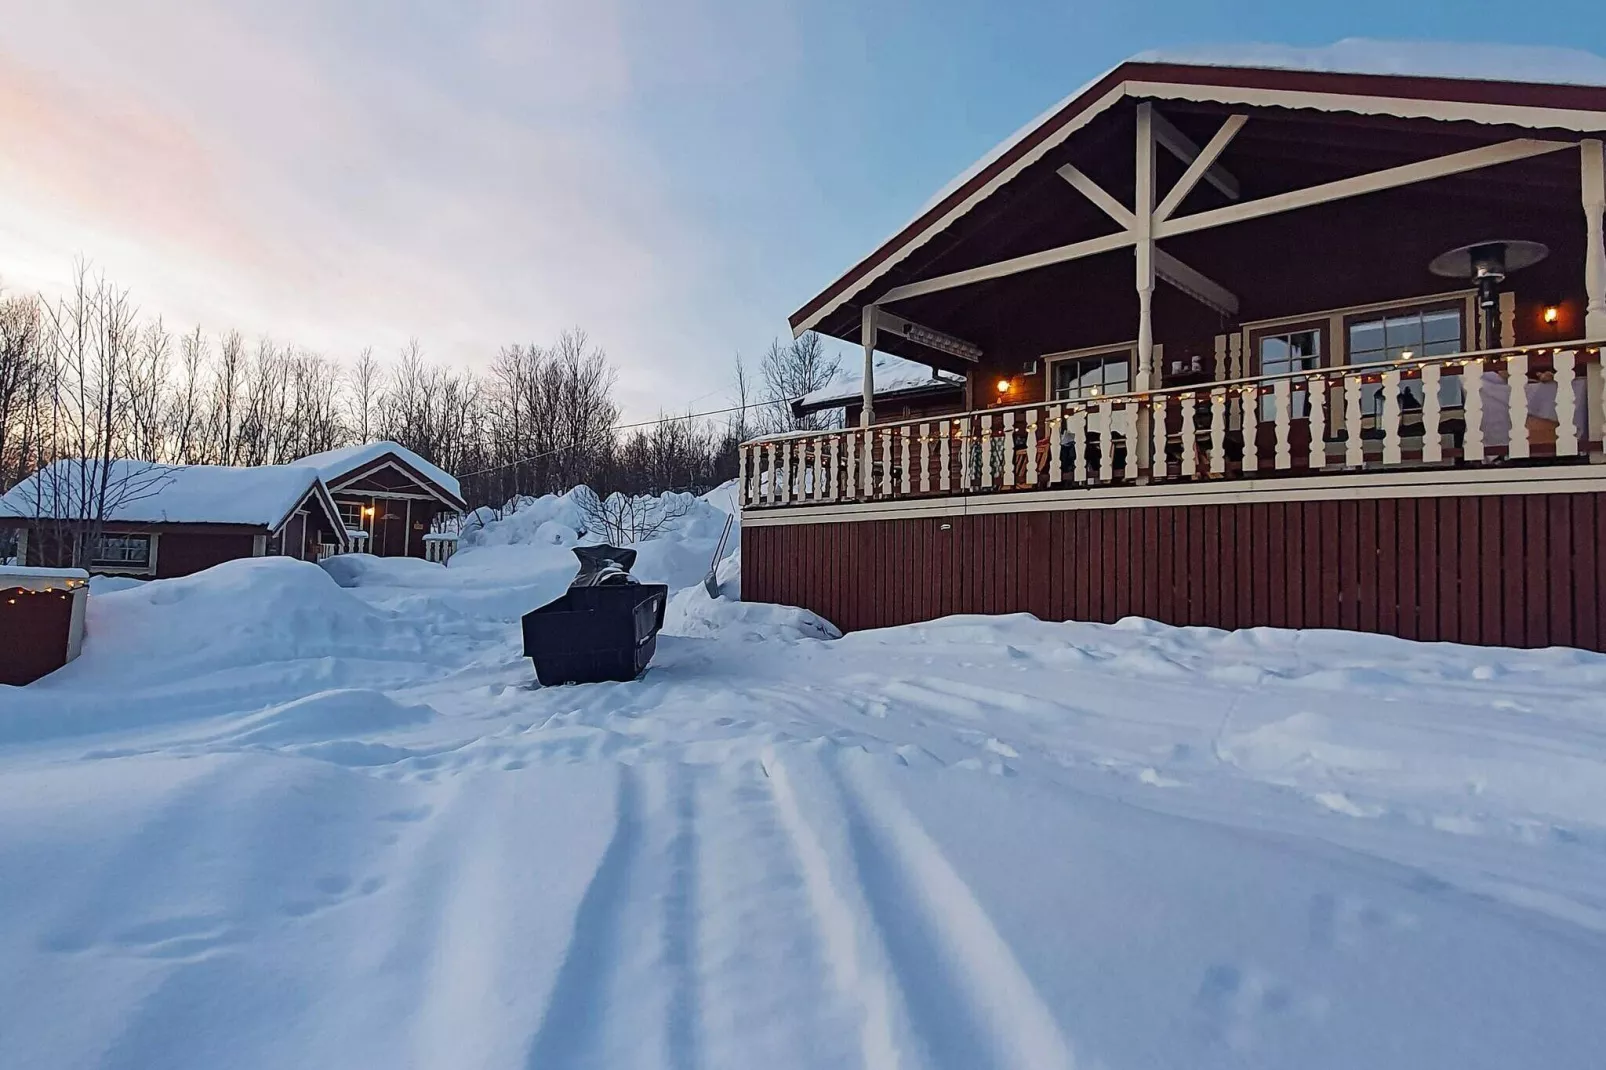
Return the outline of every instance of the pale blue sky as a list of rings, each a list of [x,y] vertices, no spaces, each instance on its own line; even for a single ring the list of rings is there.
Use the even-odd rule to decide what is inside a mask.
[[[1314,45],[1349,36],[1562,45],[1606,53],[1606,26],[1595,3],[1357,2],[914,3],[909,0],[603,0],[588,2],[329,0],[51,0],[0,0],[8,32],[0,38],[0,282],[16,290],[64,283],[76,252],[90,257],[174,323],[265,332],[347,359],[366,343],[385,353],[415,334],[435,358],[478,365],[504,343],[546,339],[571,324],[585,327],[621,367],[621,395],[631,415],[722,401],[734,352],[754,355],[785,328],[785,316],[909,217],[939,187],[1013,130],[1101,70],[1142,49],[1249,40]]]

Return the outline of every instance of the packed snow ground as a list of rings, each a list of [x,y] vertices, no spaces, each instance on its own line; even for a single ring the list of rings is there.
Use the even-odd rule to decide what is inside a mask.
[[[1335,633],[1174,629],[1136,620],[1108,626],[969,617],[832,639],[826,624],[799,611],[708,598],[698,586],[722,518],[706,504],[643,551],[638,573],[680,586],[655,662],[639,682],[539,690],[519,649],[517,616],[561,591],[573,569],[574,514],[547,498],[473,536],[450,567],[352,556],[320,568],[278,558],[237,562],[188,579],[96,587],[84,657],[44,682],[0,696],[0,1067],[360,1067],[948,1067],[1562,1067],[1598,1065],[1606,1033],[1606,658],[1571,651],[1503,652]]]

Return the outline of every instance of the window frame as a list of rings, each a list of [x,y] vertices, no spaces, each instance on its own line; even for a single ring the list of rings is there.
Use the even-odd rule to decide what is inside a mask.
[[[1469,300],[1445,300],[1414,302],[1393,307],[1349,311],[1345,310],[1342,320],[1346,363],[1351,366],[1358,366],[1350,349],[1350,332],[1353,325],[1363,322],[1384,320],[1404,314],[1412,313],[1421,316],[1437,312],[1453,311],[1458,314],[1460,322],[1460,339],[1458,352],[1469,352],[1469,326],[1476,320],[1469,320]],[[1390,362],[1385,348],[1383,357],[1375,361],[1365,362],[1369,365]],[[1426,353],[1415,353],[1413,357],[1426,356]]]
[[[1095,400],[1093,396],[1070,398],[1057,396],[1055,389],[1056,367],[1062,364],[1089,361],[1098,358],[1124,358],[1128,368],[1125,389],[1115,394],[1097,395],[1096,397],[1120,396],[1132,392],[1136,369],[1137,347],[1134,341],[1044,354],[1042,359],[1044,366],[1044,396],[1049,404],[1085,402]]]
[[[153,532],[103,531],[92,540],[87,557],[88,569],[99,573],[150,574],[155,573],[158,536]],[[142,541],[145,547],[144,559],[140,561],[131,560],[126,557],[114,558],[102,558],[101,543],[106,540]]]

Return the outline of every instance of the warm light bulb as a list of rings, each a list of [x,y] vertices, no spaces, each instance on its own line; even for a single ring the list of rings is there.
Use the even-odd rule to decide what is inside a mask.
[[[1559,308],[1553,306],[1545,308],[1543,314],[1544,323],[1551,324],[1556,323],[1559,317]]]
[[[997,389],[998,393],[1003,394],[1010,392],[1011,386],[1010,381],[1006,379],[1000,379],[997,384]]]

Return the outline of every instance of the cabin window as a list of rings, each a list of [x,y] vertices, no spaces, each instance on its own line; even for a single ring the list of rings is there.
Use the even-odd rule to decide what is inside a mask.
[[[1348,364],[1365,364],[1422,357],[1445,356],[1463,352],[1464,325],[1463,304],[1457,303],[1425,306],[1349,316],[1345,322]],[[1362,388],[1361,405],[1363,413],[1372,416],[1380,415],[1382,407],[1382,385],[1370,384]],[[1422,408],[1421,383],[1413,380],[1401,383],[1399,400],[1403,411]],[[1455,408],[1461,404],[1459,377],[1450,376],[1441,382],[1441,404]]]
[[[148,568],[150,561],[151,539],[149,535],[122,534],[102,534],[95,538],[92,545],[91,566],[121,568]]]
[[[1054,400],[1077,400],[1130,392],[1131,358],[1129,350],[1123,349],[1118,351],[1080,357],[1069,357],[1055,360],[1051,358],[1052,396]]]
[[[361,530],[363,526],[362,505],[356,502],[338,501],[337,507],[342,524],[349,530]]]
[[[1268,376],[1294,373],[1316,369],[1322,364],[1324,330],[1319,326],[1308,325],[1277,328],[1255,337],[1255,353],[1260,375]],[[1301,389],[1290,396],[1291,418],[1305,418],[1308,413],[1306,395]],[[1269,395],[1261,397],[1260,421],[1275,420],[1275,399]]]

